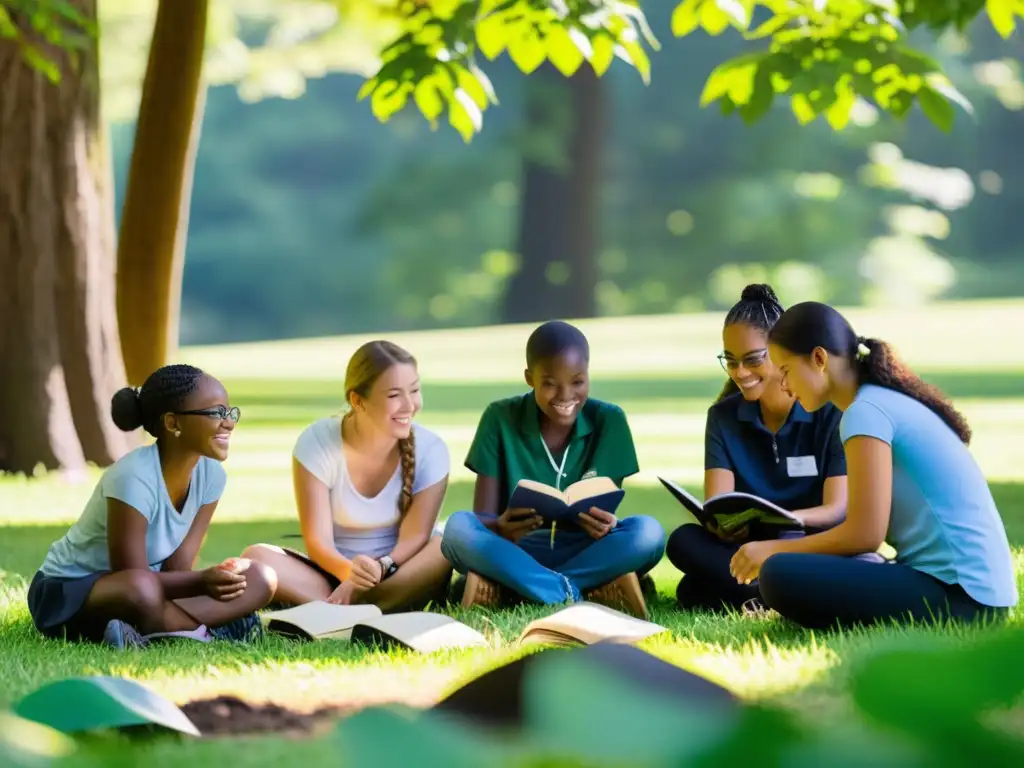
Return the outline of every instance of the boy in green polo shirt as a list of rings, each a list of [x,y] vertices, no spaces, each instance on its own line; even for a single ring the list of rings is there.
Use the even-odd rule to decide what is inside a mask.
[[[508,508],[510,496],[520,480],[529,479],[562,489],[587,477],[609,477],[618,485],[639,470],[631,432],[624,412],[616,405],[589,398],[589,345],[583,333],[568,323],[554,321],[538,326],[527,342],[525,379],[532,391],[491,403],[483,413],[465,463],[477,475],[473,512],[456,512],[446,523],[441,550],[457,570],[468,575],[462,606],[500,604],[500,585],[531,601],[550,605],[587,600],[625,607],[637,616],[647,616],[637,574],[644,574],[658,563],[664,551],[665,533],[658,521],[648,516],[633,516],[622,519],[594,507],[579,516],[578,523],[550,528],[531,510]]]

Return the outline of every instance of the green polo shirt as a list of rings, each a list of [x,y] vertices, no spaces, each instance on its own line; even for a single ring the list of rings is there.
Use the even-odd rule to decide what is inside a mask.
[[[464,465],[478,475],[499,478],[502,510],[506,507],[512,491],[520,480],[527,479],[556,486],[557,473],[546,453],[540,430],[541,413],[532,391],[524,394],[492,402],[483,412]],[[582,479],[595,476],[609,477],[621,486],[623,479],[640,471],[631,431],[625,413],[619,406],[588,397],[577,418],[568,444],[563,477],[557,487],[563,489]],[[561,464],[563,456],[552,454],[555,464]]]

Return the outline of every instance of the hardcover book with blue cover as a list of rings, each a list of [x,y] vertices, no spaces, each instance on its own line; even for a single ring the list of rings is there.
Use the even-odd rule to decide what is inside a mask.
[[[529,480],[521,480],[512,493],[508,505],[511,509],[531,509],[549,522],[576,522],[579,515],[594,507],[614,515],[626,492],[617,486],[609,477],[593,477],[573,483],[561,491],[552,486]]]

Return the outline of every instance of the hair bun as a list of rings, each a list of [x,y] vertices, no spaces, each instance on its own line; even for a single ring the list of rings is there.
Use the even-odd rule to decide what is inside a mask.
[[[774,291],[770,285],[766,284],[749,284],[743,290],[741,294],[741,301],[750,302],[760,302],[781,305]]]
[[[138,390],[130,387],[125,387],[116,392],[112,397],[111,406],[111,413],[114,424],[123,431],[130,432],[142,427],[144,418]]]

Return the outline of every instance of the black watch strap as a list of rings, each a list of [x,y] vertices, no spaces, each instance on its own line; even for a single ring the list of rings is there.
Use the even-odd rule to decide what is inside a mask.
[[[377,559],[382,568],[381,582],[394,574],[398,570],[398,566],[390,556],[386,555]]]

